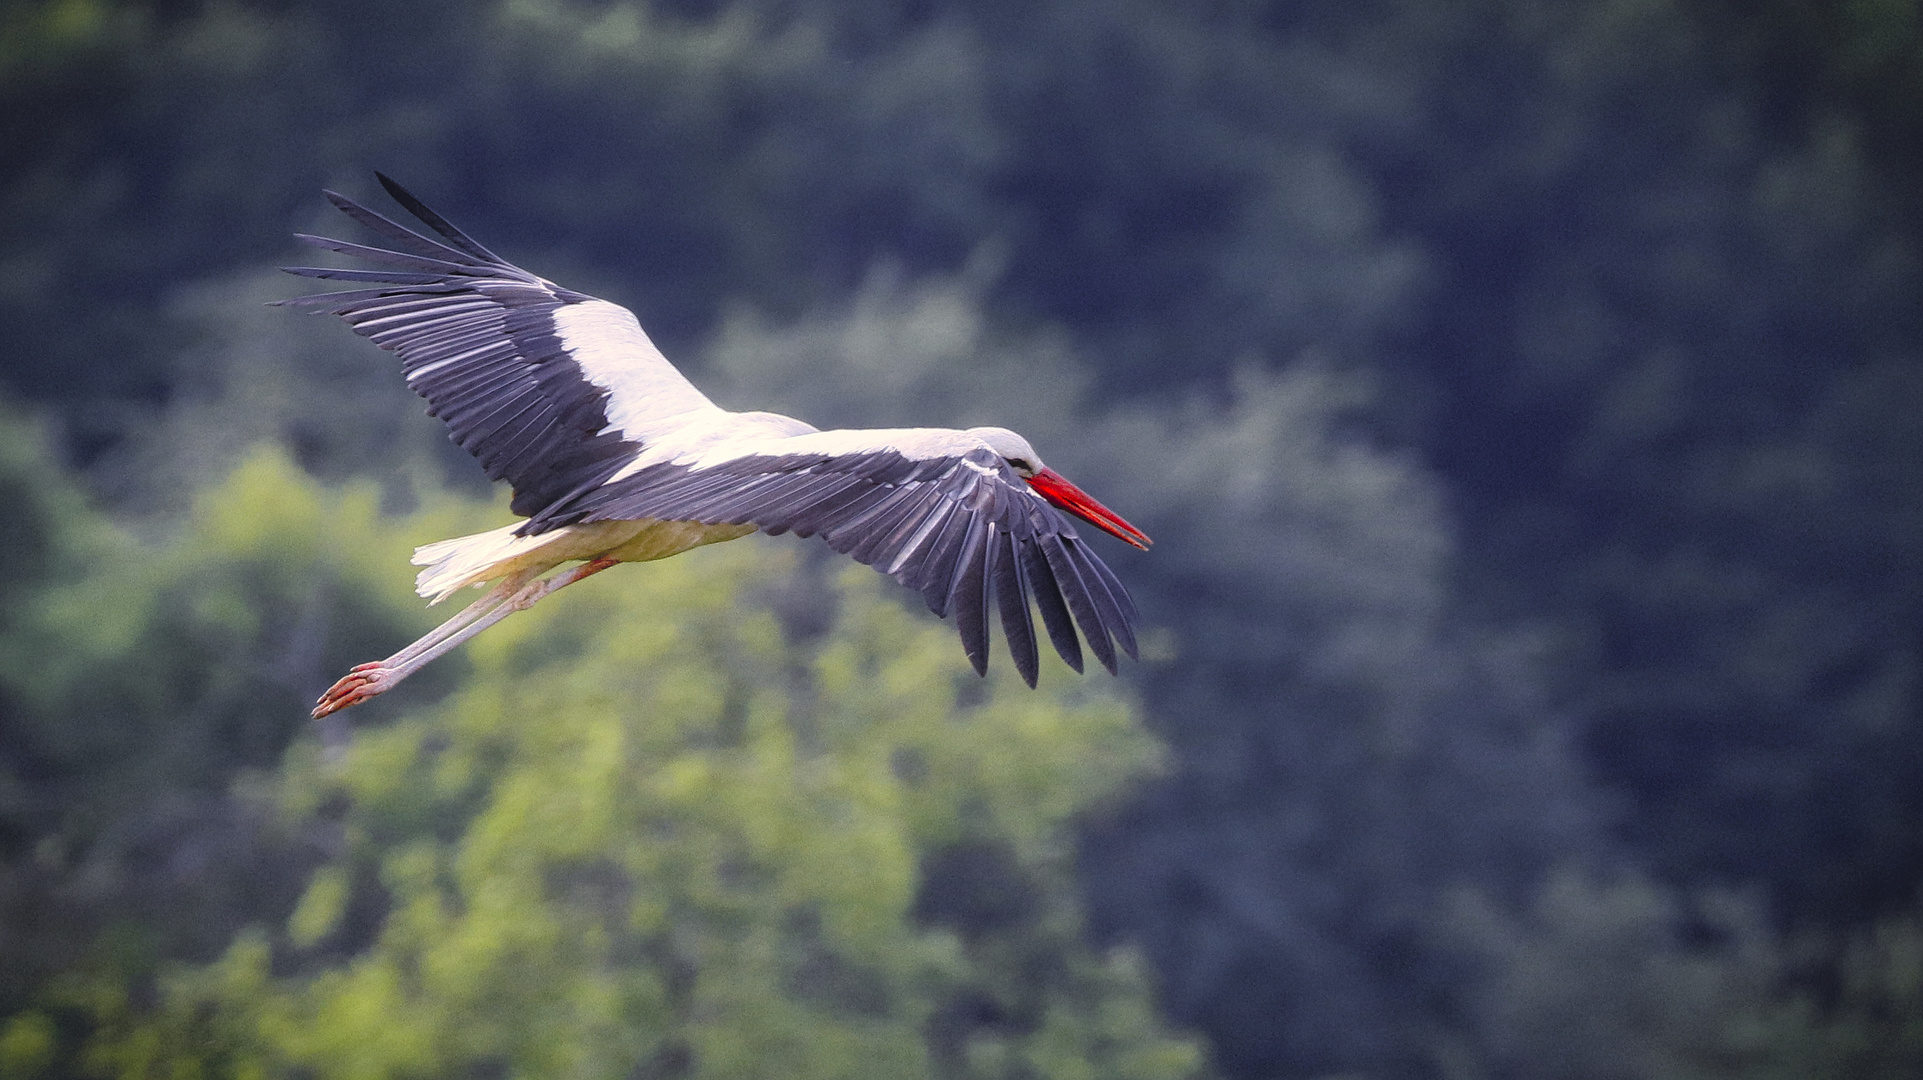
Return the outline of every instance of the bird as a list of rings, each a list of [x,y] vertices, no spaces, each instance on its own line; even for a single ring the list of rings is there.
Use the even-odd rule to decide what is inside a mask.
[[[813,537],[919,592],[937,618],[953,613],[965,654],[978,675],[988,670],[990,607],[995,608],[1014,666],[1030,688],[1037,684],[1038,649],[1030,602],[1056,652],[1076,672],[1084,670],[1080,634],[1105,670],[1117,672],[1116,647],[1136,659],[1139,611],[1121,582],[1075,529],[1072,517],[1146,552],[1151,538],[1044,464],[1026,438],[1001,427],[824,430],[772,411],[730,411],[715,404],[666,359],[627,308],[558,285],[511,264],[470,238],[389,177],[375,174],[389,196],[435,235],[418,232],[331,190],[322,192],[337,209],[399,250],[296,233],[297,240],[379,268],[283,267],[290,274],[364,286],[279,300],[277,305],[338,316],[378,347],[398,355],[406,381],[494,481],[507,481],[516,523],[416,549],[417,593],[436,604],[471,586],[485,593],[427,634],[383,660],[357,665],[330,687],[311,710],[316,719],[371,699],[516,611],[619,563],[652,561],[757,532]]]

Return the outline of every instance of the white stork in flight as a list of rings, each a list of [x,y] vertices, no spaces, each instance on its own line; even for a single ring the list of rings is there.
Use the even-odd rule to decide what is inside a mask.
[[[422,546],[415,554],[418,593],[437,602],[468,586],[495,585],[471,605],[393,656],[354,668],[318,700],[316,718],[367,700],[517,610],[616,563],[654,560],[754,532],[820,535],[833,548],[918,590],[938,617],[954,611],[964,650],[978,673],[987,671],[989,607],[995,605],[1015,666],[1031,688],[1037,679],[1037,644],[1029,609],[1032,598],[1054,648],[1071,667],[1082,670],[1076,623],[1101,664],[1115,672],[1115,643],[1134,658],[1137,611],[1126,591],[1060,510],[1145,550],[1149,537],[1050,469],[1022,436],[998,427],[821,431],[797,419],[766,412],[732,412],[716,406],[667,361],[627,309],[556,285],[506,262],[469,238],[387,177],[378,176],[387,193],[441,238],[421,235],[331,191],[325,195],[337,208],[402,249],[392,250],[304,235],[299,240],[392,269],[286,268],[306,277],[372,283],[371,287],[299,297],[281,303],[340,315],[362,336],[400,356],[407,381],[493,479],[511,483],[513,512],[527,519],[496,530]]]

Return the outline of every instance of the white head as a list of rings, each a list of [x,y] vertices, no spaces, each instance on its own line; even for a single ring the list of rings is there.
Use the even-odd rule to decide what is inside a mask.
[[[1017,433],[1001,427],[976,427],[967,430],[966,434],[979,438],[1008,463],[1021,478],[1030,479],[1043,471],[1045,466],[1028,441]]]
[[[1007,429],[996,427],[975,427],[965,433],[979,439],[1006,462],[1016,474],[1049,503],[1145,551],[1151,542],[1147,536],[1043,463],[1025,438]]]

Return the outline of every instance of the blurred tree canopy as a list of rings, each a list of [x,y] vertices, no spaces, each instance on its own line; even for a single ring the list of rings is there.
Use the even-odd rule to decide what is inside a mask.
[[[762,1017],[815,1015],[854,1045],[917,1025],[930,1068],[1074,1075],[1113,1044],[1165,1071],[1194,1068],[1193,1052],[1099,1035],[1146,1000],[1115,943],[1140,948],[1164,1013],[1206,1035],[1214,1065],[1232,1076],[1903,1076],[1919,1072],[1914,956],[1923,872],[1923,229],[1922,10],[1915,0],[1414,0],[1164,3],[1147,0],[529,0],[313,5],[262,0],[20,0],[0,7],[0,310],[0,486],[10,494],[0,565],[0,1007],[0,1069],[123,1072],[198,1054],[206,1071],[349,1068],[284,1026],[372,1001],[373,971],[481,946],[460,855],[491,820],[530,861],[500,871],[541,904],[539,948],[587,982],[520,984],[471,958],[523,1035],[646,1013],[658,1072],[694,1067],[678,948],[721,949],[693,879],[668,882],[692,923],[635,911],[649,867],[604,844],[578,889],[562,839],[492,802],[545,776],[572,797],[590,733],[674,755],[598,781],[627,810],[598,836],[679,820],[644,777],[687,754],[732,783],[764,730],[654,732],[629,716],[526,732],[487,725],[526,686],[575,704],[641,626],[729,605],[783,622],[781,638],[672,662],[750,683],[771,663],[795,731],[827,701],[820,665],[899,612],[816,572],[646,568],[672,596],[601,638],[500,633],[368,714],[374,730],[301,738],[300,704],[337,671],[425,628],[406,581],[407,545],[483,525],[476,478],[381,357],[336,325],[261,306],[299,289],[270,268],[299,258],[288,232],[351,233],[315,189],[367,196],[377,167],[525,267],[632,307],[666,350],[725,405],[789,410],[819,425],[1005,423],[1161,541],[1117,566],[1161,632],[1129,691],[1168,759],[1150,776],[1139,732],[1107,728],[1127,760],[1108,784],[1023,813],[1074,852],[1039,855],[997,830],[912,850],[916,879],[1046,900],[988,945],[916,906],[852,953],[778,851],[747,923],[766,945],[763,982]],[[573,1069],[465,1030],[459,1009],[429,994],[421,1037],[483,1072]],[[1045,1003],[1005,997],[1015,939],[1057,964]],[[724,851],[746,825],[713,819],[655,852]],[[936,679],[956,717],[1013,708],[993,686],[981,702]],[[442,764],[481,754],[461,794],[435,793]],[[571,600],[599,620],[635,580]],[[394,911],[454,913],[407,939]],[[797,748],[859,774],[860,750]],[[1106,710],[1068,690],[1037,708]],[[765,923],[785,895],[818,914]],[[849,1009],[881,985],[887,1011]],[[514,1005],[542,985],[553,1011]]]
[[[1125,701],[1058,668],[1040,695],[999,674],[983,689],[946,633],[879,597],[880,581],[862,568],[801,598],[792,566],[755,546],[675,562],[574,602],[549,605],[477,648],[464,690],[341,747],[308,736],[268,775],[299,726],[298,696],[327,650],[288,602],[318,589],[377,593],[400,574],[396,537],[438,530],[476,510],[446,503],[382,522],[368,488],[324,493],[277,454],[255,457],[198,505],[195,531],[154,564],[125,550],[40,598],[36,662],[8,682],[24,700],[15,728],[52,758],[42,777],[9,777],[13,791],[54,788],[53,802],[97,816],[47,827],[10,900],[63,900],[100,925],[78,928],[17,910],[8,959],[39,958],[35,1008],[8,1020],[0,1060],[9,1075],[273,1075],[301,1067],[323,1076],[435,1075],[501,1067],[514,1075],[760,1076],[775,1063],[786,1076],[1198,1076],[1202,1057],[1156,1021],[1142,970],[1125,952],[1097,953],[1084,944],[1070,869],[1069,816],[1095,808],[1156,758]],[[225,836],[197,837],[197,866],[144,867],[138,839],[110,835],[120,806],[193,797],[231,800]],[[118,743],[68,749],[58,735],[107,731],[52,714],[75,704],[119,711]],[[791,639],[782,606],[830,602],[834,623],[805,642]],[[196,749],[202,775],[240,779],[194,791],[167,745]],[[220,722],[241,705],[286,720],[276,728]],[[120,594],[122,618],[76,617],[108,591]],[[221,730],[164,732],[153,720],[191,717]],[[92,684],[91,694],[47,689],[72,679]]]

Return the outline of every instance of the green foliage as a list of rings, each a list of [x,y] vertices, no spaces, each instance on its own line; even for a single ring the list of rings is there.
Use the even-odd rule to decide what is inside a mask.
[[[1773,1080],[1834,1077],[1838,1080],[1894,1080],[1923,1074],[1923,910],[1912,910],[1851,934],[1806,942],[1798,959],[1804,989],[1774,1010],[1772,1028],[1774,1056],[1761,1075]]]
[[[407,589],[409,541],[473,515],[446,508],[419,514],[411,527],[396,528],[381,518],[378,490],[364,484],[329,493],[318,488],[277,451],[253,454],[222,484],[198,498],[191,528],[167,543],[143,544],[107,528],[72,499],[51,510],[65,530],[84,530],[93,537],[92,549],[78,543],[60,552],[58,570],[18,607],[23,622],[6,652],[5,685],[23,710],[20,720],[39,751],[61,762],[99,769],[107,760],[166,784],[219,789],[237,766],[269,767],[276,762],[313,681],[340,660],[313,631],[317,618],[344,619],[352,630],[396,632],[427,617],[395,601]],[[90,713],[112,713],[117,723],[75,722]],[[129,794],[150,782],[134,779]]]
[[[0,1078],[7,1080],[24,1080],[42,1072],[53,1062],[56,1052],[57,1034],[51,1021],[41,1013],[29,1012],[10,1017],[0,1028]]]
[[[166,541],[142,541],[92,512],[59,467],[38,449],[29,426],[10,423],[0,433],[0,486],[10,494],[7,596],[0,640],[0,905],[7,930],[0,935],[0,1011],[12,1011],[52,973],[86,967],[136,974],[160,956],[208,955],[222,948],[238,925],[298,886],[299,857],[271,841],[259,816],[230,793],[236,778],[274,768],[292,737],[306,729],[305,705],[339,668],[363,658],[359,651],[425,628],[430,617],[407,598],[408,543],[459,530],[478,519],[478,508],[443,499],[399,524],[380,515],[378,490],[365,484],[334,491],[319,488],[276,451],[253,454],[225,483],[198,496],[193,523]],[[433,693],[439,674],[414,693]]]
[[[17,0],[0,11],[0,78],[16,74],[22,69],[46,68],[73,61],[89,47],[100,43],[106,36],[114,5],[93,0]]]
[[[1733,1078],[1752,1075],[1771,1061],[1773,1031],[1765,1020],[1783,968],[1783,952],[1752,906],[1728,896],[1706,896],[1690,902],[1648,880],[1632,877],[1612,881],[1565,869],[1546,882],[1524,912],[1513,914],[1466,890],[1455,897],[1446,931],[1466,953],[1480,958],[1484,969],[1477,1009],[1478,1031],[1439,1038],[1435,1054],[1462,1075],[1503,1076],[1522,1070],[1542,1078]]]
[[[616,1076],[644,1063],[658,1075],[1164,1077],[1196,1075],[1199,1051],[1160,1029],[1135,961],[1086,946],[1072,886],[1068,825],[1154,765],[1156,751],[1112,686],[1051,668],[1042,694],[999,672],[981,687],[947,631],[904,609],[870,570],[853,567],[831,589],[835,623],[819,640],[791,641],[776,613],[796,573],[779,544],[746,542],[604,577],[510,620],[472,644],[472,674],[442,703],[361,732],[345,750],[296,741],[274,786],[272,837],[331,836],[298,901],[253,910],[268,923],[240,933],[210,966],[166,965],[152,1006],[137,1004],[140,970],[95,964],[58,979],[44,1012],[19,1015],[0,1036],[0,1063],[24,1076],[51,1057],[49,1016],[79,1017],[96,1032],[72,1067],[102,1077],[267,1076],[303,1067],[320,1076],[462,1075],[494,1067],[515,1076]],[[404,592],[405,543],[463,516],[452,504],[382,520],[371,489],[324,492],[275,455],[261,455],[200,502],[191,537],[146,565],[148,590],[101,626],[78,617],[86,593],[61,594],[44,617],[70,646],[43,654],[43,695],[116,665],[185,665],[156,635],[187,628],[241,653],[272,637],[276,598],[334,579],[340,590]],[[195,660],[222,687],[248,666]],[[194,717],[177,699],[155,702],[157,712]]]
[[[1475,1023],[1432,1037],[1432,1056],[1443,1075],[1563,1078],[1666,1078],[1693,1080],[1894,1080],[1923,1072],[1923,926],[1912,911],[1855,934],[1781,937],[1770,929],[1754,904],[1727,893],[1686,894],[1635,875],[1606,878],[1566,869],[1552,876],[1519,913],[1470,890],[1459,890],[1442,919],[1444,933],[1476,964]]]

